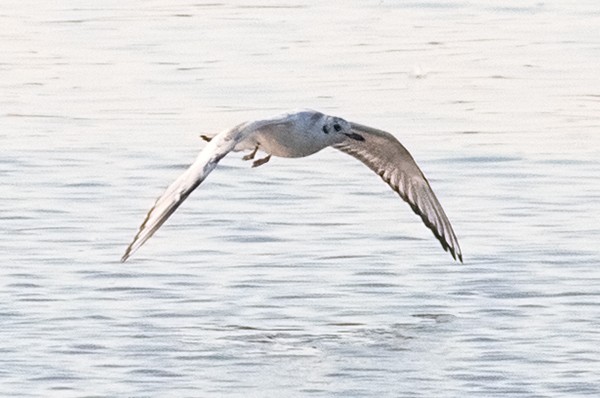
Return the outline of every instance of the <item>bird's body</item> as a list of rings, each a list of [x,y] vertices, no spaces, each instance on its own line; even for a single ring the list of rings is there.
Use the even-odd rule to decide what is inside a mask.
[[[252,151],[249,155],[244,156],[244,160],[253,159],[258,150],[267,153],[267,157],[254,161],[253,166],[259,166],[267,162],[271,156],[296,158],[308,156],[330,146],[357,158],[374,171],[404,199],[434,233],[445,250],[449,250],[453,257],[462,260],[462,256],[457,239],[445,214],[425,177],[410,154],[395,137],[388,133],[311,110],[304,110],[260,120],[243,123],[212,137],[202,136],[209,142],[194,162],[155,202],[121,260],[126,261],[144,242],[150,238],[187,197],[214,169],[220,160],[231,151]]]
[[[251,150],[258,146],[260,150],[273,156],[294,158],[307,156],[317,152],[340,141],[340,137],[323,133],[322,127],[329,117],[319,112],[306,110],[298,112],[283,114],[268,119],[243,124],[237,127],[247,131],[242,141],[236,145],[234,151]]]

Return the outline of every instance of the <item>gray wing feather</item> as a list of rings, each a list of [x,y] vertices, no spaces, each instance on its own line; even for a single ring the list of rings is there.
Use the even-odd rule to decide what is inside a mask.
[[[462,262],[462,254],[457,238],[445,213],[426,178],[407,149],[392,135],[386,132],[351,122],[353,132],[364,137],[364,141],[360,141],[349,138],[333,147],[358,159],[376,173],[409,204],[414,212],[419,215],[425,224],[434,234],[445,250],[450,252],[452,256]]]
[[[200,153],[194,162],[180,177],[175,180],[157,200],[146,216],[133,240],[129,245],[121,259],[123,263],[152,236],[176,210],[192,191],[197,188],[217,165],[219,161],[231,151],[245,136],[243,126],[238,126],[231,130],[222,132],[214,137]]]
[[[166,190],[156,201],[154,205],[147,214],[132,242],[130,243],[121,259],[123,263],[151,237],[176,210],[192,191],[197,188],[214,169],[220,160],[230,152],[241,148],[235,148],[239,144],[243,146],[251,136],[265,127],[285,123],[294,115],[284,114],[272,118],[242,123],[232,129],[224,131],[212,137],[206,136],[205,140],[209,141],[205,148],[201,151],[194,163],[178,178]]]

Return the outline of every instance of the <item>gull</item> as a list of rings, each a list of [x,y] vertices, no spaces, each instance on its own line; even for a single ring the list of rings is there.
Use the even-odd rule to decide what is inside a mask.
[[[221,159],[232,151],[250,151],[242,160],[253,160],[259,150],[268,155],[252,162],[252,167],[257,167],[268,162],[272,156],[295,158],[306,157],[328,147],[332,147],[356,158],[376,173],[406,202],[438,239],[445,251],[449,251],[453,258],[462,261],[462,255],[457,238],[448,219],[428,181],[407,149],[390,133],[312,110],[301,110],[264,119],[245,122],[212,136],[203,135],[202,139],[209,141],[188,169],[170,185],[156,201],[146,216],[133,240],[129,245],[121,259],[123,263],[148,240],[215,168]]]

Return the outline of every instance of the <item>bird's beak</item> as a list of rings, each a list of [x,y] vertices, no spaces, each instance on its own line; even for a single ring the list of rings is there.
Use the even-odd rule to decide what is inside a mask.
[[[359,141],[365,141],[364,137],[362,135],[352,132],[354,133],[343,133],[347,136],[352,139]]]

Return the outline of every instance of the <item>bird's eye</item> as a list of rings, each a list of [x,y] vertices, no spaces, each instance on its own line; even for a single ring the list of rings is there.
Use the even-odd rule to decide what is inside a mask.
[[[338,132],[342,129],[340,125],[337,123],[336,122],[333,126],[334,130],[337,132]]]

